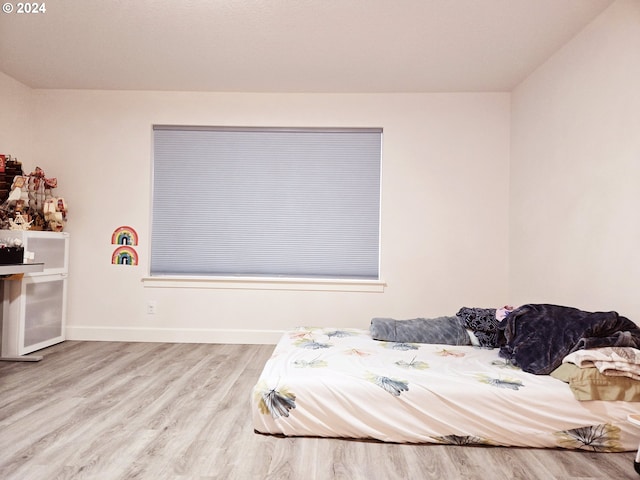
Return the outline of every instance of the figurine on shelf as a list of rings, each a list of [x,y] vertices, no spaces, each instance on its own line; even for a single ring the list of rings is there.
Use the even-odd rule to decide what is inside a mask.
[[[49,230],[59,232],[63,230],[67,217],[67,205],[63,198],[55,196],[52,192],[58,186],[57,177],[47,178],[44,171],[40,167],[36,167],[34,171],[27,175],[20,170],[17,175],[13,175],[13,181],[7,197],[0,207],[0,228],[7,228],[17,230]]]
[[[44,219],[48,224],[51,231],[62,231],[66,214],[66,204],[63,198],[56,198],[50,197],[45,200],[43,207]]]
[[[30,229],[33,222],[32,220],[28,220],[19,212],[17,212],[14,219],[9,219],[10,230],[25,230],[25,231]]]

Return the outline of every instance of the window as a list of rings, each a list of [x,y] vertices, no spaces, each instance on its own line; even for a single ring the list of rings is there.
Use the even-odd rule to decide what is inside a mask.
[[[216,276],[354,279],[379,279],[379,256],[381,153],[382,129],[370,129],[188,127],[163,125],[153,127],[153,178],[150,275],[155,276]]]

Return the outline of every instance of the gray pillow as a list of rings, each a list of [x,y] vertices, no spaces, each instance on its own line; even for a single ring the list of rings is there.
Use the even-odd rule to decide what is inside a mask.
[[[460,345],[470,345],[471,341],[468,333],[464,325],[464,320],[456,316],[444,316],[431,319],[420,318],[405,320],[397,320],[389,318],[372,318],[370,328],[370,333],[373,339],[378,340],[403,343],[418,343]]]

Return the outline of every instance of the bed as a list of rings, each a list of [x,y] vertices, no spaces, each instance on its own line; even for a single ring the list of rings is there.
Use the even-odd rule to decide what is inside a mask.
[[[631,401],[579,400],[567,383],[551,375],[526,372],[499,349],[472,345],[458,345],[374,340],[369,329],[299,327],[285,333],[276,346],[251,393],[253,425],[257,433],[291,436],[335,437],[376,440],[386,442],[580,449],[598,452],[632,451],[638,448],[640,429],[627,420],[628,416],[640,412],[640,403]]]

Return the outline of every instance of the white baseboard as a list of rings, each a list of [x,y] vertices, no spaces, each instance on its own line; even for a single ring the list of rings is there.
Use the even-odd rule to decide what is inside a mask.
[[[228,329],[189,329],[165,328],[117,327],[98,327],[66,326],[66,340],[93,341],[149,342],[178,343],[215,343],[238,344],[276,344],[284,332],[275,330],[250,330]]]

